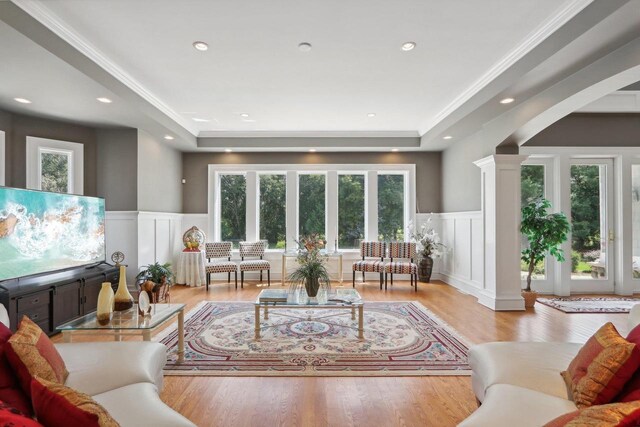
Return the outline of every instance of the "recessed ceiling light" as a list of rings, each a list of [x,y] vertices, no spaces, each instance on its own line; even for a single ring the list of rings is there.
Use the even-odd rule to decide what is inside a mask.
[[[306,42],[303,42],[298,45],[298,49],[303,52],[308,52],[312,49],[312,45],[310,43]]]
[[[164,138],[166,140],[174,140],[174,137],[170,135],[165,135]]]
[[[208,44],[202,41],[195,41],[193,44],[193,46],[196,50],[201,51],[207,51],[209,47]]]
[[[318,150],[314,149],[310,149],[307,151],[311,152],[315,152]]]
[[[401,49],[404,51],[410,51],[414,49],[416,47],[416,43],[411,41],[403,43]]]
[[[367,117],[370,117],[371,118],[376,116],[376,113],[369,113],[368,112]]]
[[[211,122],[209,121],[211,120],[202,118],[194,117],[193,117],[192,120],[196,122]]]
[[[112,100],[108,98],[104,97],[99,97],[97,98],[96,98],[99,102],[108,104],[113,102],[112,101]]]
[[[397,152],[400,150],[397,148],[392,148],[391,151],[393,152]]]
[[[29,100],[24,98],[21,98],[17,97],[19,98],[14,98],[15,101],[19,103],[25,104],[29,104],[33,103]]]
[[[447,135],[442,138],[445,140],[449,140],[453,138],[451,135]]]
[[[515,101],[515,99],[513,98],[505,98],[499,101],[501,102],[499,103],[504,104],[509,104]]]
[[[248,118],[249,116],[249,114],[247,113],[241,113],[240,116],[244,118]]]
[[[226,149],[225,150],[226,153],[230,153],[234,150],[228,148]]]

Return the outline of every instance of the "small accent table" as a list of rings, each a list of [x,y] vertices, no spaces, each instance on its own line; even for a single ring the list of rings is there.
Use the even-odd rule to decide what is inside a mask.
[[[269,312],[280,308],[309,310],[310,309],[343,309],[350,310],[352,320],[356,320],[356,308],[358,312],[358,339],[364,340],[364,302],[357,290],[348,288],[346,289],[335,289],[328,292],[326,301],[317,303],[310,303],[306,298],[300,302],[299,294],[293,293],[286,289],[280,289],[262,290],[255,302],[255,340],[261,339],[261,331],[264,327],[261,325],[260,316],[260,310],[262,307],[265,321],[269,319]],[[279,296],[287,301],[261,301],[261,297],[267,295],[272,299]],[[311,320],[308,316],[305,319]]]
[[[337,259],[338,263],[338,280],[341,285],[343,282],[343,252],[333,252],[321,250],[321,255],[327,258],[332,259]],[[286,251],[282,253],[282,282],[283,286],[286,282],[287,272],[287,258],[296,258],[300,254],[296,251]]]
[[[79,335],[113,335],[116,341],[122,341],[122,336],[142,336],[144,341],[151,341],[151,335],[163,324],[177,317],[178,323],[178,356],[179,362],[184,361],[184,304],[153,304],[150,315],[144,316],[140,315],[136,304],[132,309],[121,312],[114,312],[111,322],[106,325],[100,325],[97,321],[95,312],[59,326],[57,329],[62,332],[63,338],[66,343],[72,342],[72,337]]]
[[[197,287],[205,285],[206,283],[205,260],[206,256],[204,251],[185,251],[179,253],[176,269],[176,284],[180,284]]]

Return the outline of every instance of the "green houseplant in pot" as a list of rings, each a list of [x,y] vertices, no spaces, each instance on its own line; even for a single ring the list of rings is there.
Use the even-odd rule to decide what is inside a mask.
[[[137,280],[140,284],[141,290],[147,291],[152,301],[156,302],[168,300],[169,289],[173,282],[174,274],[169,263],[161,264],[157,262],[156,263],[147,265],[140,271],[136,277]]]
[[[548,209],[552,206],[548,200],[542,198],[531,201],[522,207],[521,233],[527,240],[527,247],[521,251],[521,259],[527,266],[528,271],[526,282],[526,287],[522,292],[525,302],[525,307],[533,307],[537,298],[537,292],[531,290],[532,276],[537,264],[542,263],[548,253],[560,262],[564,262],[564,255],[560,245],[566,241],[571,228],[565,213],[549,213]]]
[[[310,235],[301,237],[298,242],[299,250],[297,261],[299,265],[297,269],[289,275],[289,279],[293,282],[292,286],[295,290],[299,286],[304,286],[308,296],[314,299],[316,298],[321,287],[329,287],[330,283],[330,278],[326,265],[327,259],[320,253],[320,249],[327,243],[320,238],[318,234],[312,234]]]

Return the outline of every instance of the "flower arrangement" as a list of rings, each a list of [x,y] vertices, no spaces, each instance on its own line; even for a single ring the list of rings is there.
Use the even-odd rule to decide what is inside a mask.
[[[299,266],[288,278],[294,283],[294,287],[303,284],[309,297],[315,297],[318,293],[322,281],[329,285],[330,279],[326,265],[327,259],[319,252],[326,244],[326,240],[320,238],[319,234],[315,233],[310,235],[301,237],[297,242],[299,249],[299,253],[297,259]]]
[[[410,222],[408,228],[408,233],[411,239],[417,243],[417,253],[420,258],[437,258],[443,255],[446,250],[446,246],[442,244],[439,235],[432,226],[433,215],[431,214],[423,224],[418,229],[413,222]]]

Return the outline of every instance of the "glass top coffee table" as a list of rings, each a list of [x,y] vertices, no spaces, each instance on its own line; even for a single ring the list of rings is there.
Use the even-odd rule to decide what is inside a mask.
[[[261,330],[260,311],[263,310],[265,320],[269,320],[269,311],[282,308],[293,309],[341,309],[350,310],[352,320],[356,320],[356,308],[358,312],[358,325],[357,330],[359,339],[364,339],[363,316],[364,301],[358,292],[354,289],[346,289],[341,288],[329,290],[325,297],[323,296],[319,297],[319,302],[314,301],[310,302],[306,296],[306,292],[291,292],[287,289],[270,289],[262,290],[255,302],[255,340],[260,339]]]
[[[121,341],[123,336],[127,335],[142,336],[144,341],[151,341],[151,334],[165,323],[177,317],[178,323],[178,352],[179,362],[184,360],[184,304],[151,304],[151,314],[144,316],[138,313],[138,306],[134,304],[133,308],[126,311],[114,312],[112,319],[108,324],[104,325],[99,324],[95,312],[63,324],[56,328],[62,332],[64,342],[72,342],[72,337],[79,335],[113,335],[116,341]]]

